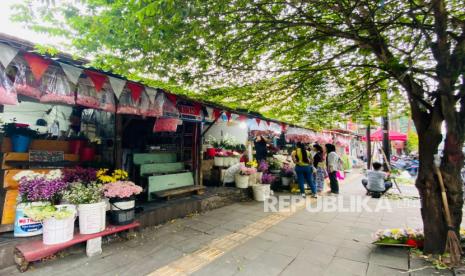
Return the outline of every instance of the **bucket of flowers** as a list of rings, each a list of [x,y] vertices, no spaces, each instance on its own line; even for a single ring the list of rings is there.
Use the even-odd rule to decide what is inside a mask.
[[[228,155],[226,151],[218,151],[220,152],[216,152],[216,154],[214,158],[214,165],[218,167],[224,167],[225,165],[225,160]]]
[[[247,168],[248,167],[253,168],[255,169],[255,173],[251,174],[249,178],[249,186],[251,186],[255,185],[255,184],[260,182],[260,180],[257,176],[257,172],[258,162],[255,160],[253,160],[246,163]]]
[[[374,240],[373,244],[385,246],[394,246],[409,247],[422,248],[423,246],[424,235],[422,230],[418,229],[408,228],[395,228],[393,229],[381,229],[376,231],[374,235]]]
[[[257,170],[257,175],[256,173],[257,179],[257,183],[261,183],[262,177],[264,173],[268,172],[269,167],[267,162],[265,160],[261,160],[259,163]]]
[[[281,163],[278,159],[274,158],[272,158],[269,162],[269,169],[272,174],[279,174],[281,169]]]
[[[237,188],[248,188],[249,184],[249,179],[251,176],[252,175],[256,173],[256,169],[252,167],[250,167],[242,166],[238,174],[235,175],[235,183]]]
[[[294,170],[290,165],[290,164],[285,163],[287,164],[284,164],[281,170],[281,181],[283,186],[289,186],[294,178]]]
[[[135,212],[134,214],[135,200],[134,196],[142,192],[142,188],[136,185],[130,181],[117,181],[104,184],[103,189],[105,197],[109,198],[110,203],[111,207],[110,216],[110,222],[115,225],[124,225],[132,223],[134,220]]]
[[[261,180],[261,184],[259,184],[252,186],[253,190],[254,198],[257,201],[265,201],[266,199],[270,197],[271,189],[271,185],[276,179],[277,178],[273,175],[268,173],[264,173]]]
[[[100,232],[105,229],[106,213],[106,205],[103,194],[103,185],[97,181],[97,171],[92,168],[87,168],[77,167],[63,170],[63,179],[69,183],[70,183],[68,190],[64,192],[63,199],[69,203],[77,205],[79,220],[79,229],[81,234],[91,234]]]
[[[61,170],[52,170],[47,173],[42,173],[31,171],[23,171],[15,175],[13,179],[19,181],[19,186],[20,202],[17,207],[15,230],[15,235],[20,236],[28,236],[27,232],[32,229],[36,229],[37,224],[42,223],[40,227],[43,234],[43,240],[44,244],[56,244],[68,241],[73,238],[74,230],[74,222],[76,215],[75,207],[71,205],[59,205],[65,190],[69,184],[63,180]]]

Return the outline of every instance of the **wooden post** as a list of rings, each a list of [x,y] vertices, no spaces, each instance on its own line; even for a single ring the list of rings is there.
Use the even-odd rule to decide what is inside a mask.
[[[116,114],[115,117],[115,135],[114,154],[115,168],[122,168],[123,164],[122,163],[123,160],[122,155],[123,153],[122,148],[123,122],[123,116],[120,114]]]
[[[366,149],[367,161],[367,169],[371,169],[372,158],[371,137],[371,128],[370,124],[367,125],[366,134],[366,141],[367,145]]]

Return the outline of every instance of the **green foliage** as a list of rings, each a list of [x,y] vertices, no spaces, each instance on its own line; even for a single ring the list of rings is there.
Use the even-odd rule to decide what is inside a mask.
[[[408,132],[407,136],[406,149],[408,153],[414,152],[418,152],[419,143],[419,139],[417,134],[416,132],[411,130],[411,131]]]

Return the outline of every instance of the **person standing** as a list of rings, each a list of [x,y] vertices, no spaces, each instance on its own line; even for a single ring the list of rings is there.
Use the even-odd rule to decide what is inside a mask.
[[[313,147],[315,154],[313,158],[313,165],[315,169],[316,167],[316,173],[315,180],[317,192],[320,194],[324,189],[324,184],[326,175],[327,175],[326,171],[326,167],[325,156],[323,148],[318,144],[315,144]]]
[[[340,168],[340,159],[333,144],[326,144],[325,147],[326,147],[327,157],[326,162],[328,174],[329,174],[330,184],[331,193],[335,194],[339,194],[339,185],[337,177],[337,172]]]
[[[313,180],[313,169],[312,165],[313,163],[312,156],[306,149],[304,144],[298,141],[297,147],[291,154],[293,162],[295,163],[295,173],[296,171],[299,186],[302,197],[306,197],[305,191],[305,187],[304,185],[306,181],[310,188],[312,193],[312,197],[316,198],[316,188],[315,183]]]
[[[263,136],[259,135],[261,136],[257,136],[255,141],[254,143],[256,155],[256,159],[259,164],[261,160],[266,160],[267,154],[267,143],[266,139]]]

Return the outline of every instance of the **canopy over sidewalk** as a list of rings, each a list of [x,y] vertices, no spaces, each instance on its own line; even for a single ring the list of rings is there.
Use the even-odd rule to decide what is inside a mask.
[[[407,135],[405,134],[394,131],[389,131],[389,140],[392,141],[407,141]],[[379,129],[370,135],[371,139],[371,141],[382,141],[383,139],[383,130],[381,129]],[[362,140],[363,141],[367,141],[367,137],[363,135]]]

